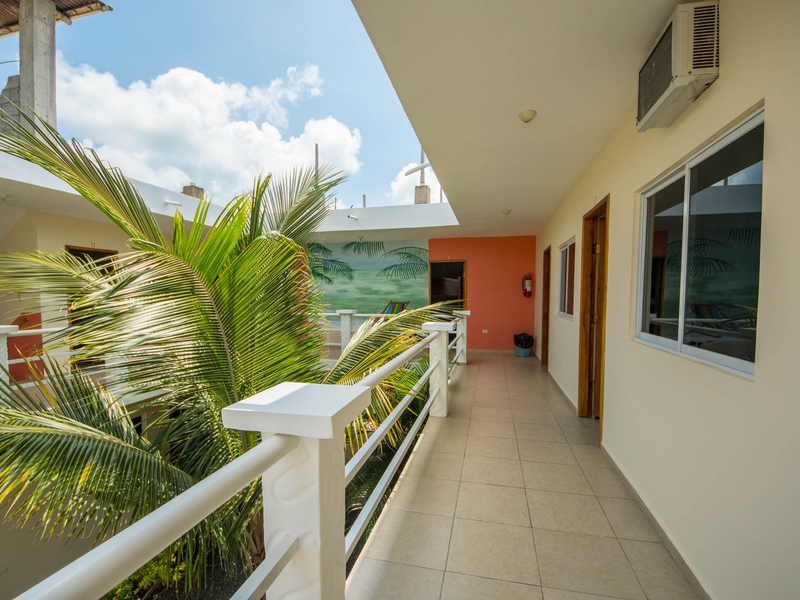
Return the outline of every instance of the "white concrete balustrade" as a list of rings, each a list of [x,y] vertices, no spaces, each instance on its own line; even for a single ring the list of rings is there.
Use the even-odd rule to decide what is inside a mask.
[[[101,597],[201,521],[248,484],[261,476],[264,500],[264,540],[267,558],[233,597],[238,600],[270,597],[303,600],[341,600],[345,599],[346,563],[428,416],[445,418],[448,413],[448,372],[457,364],[466,364],[466,311],[461,311],[453,322],[425,323],[426,338],[354,386],[283,383],[222,410],[222,420],[227,428],[261,433],[262,441],[258,446],[18,597],[18,600],[40,600],[46,598],[84,600]],[[430,382],[428,400],[345,540],[345,487],[425,384]],[[431,366],[357,454],[345,465],[343,434],[344,428],[369,406],[372,389],[398,369],[415,360],[427,349]],[[340,311],[343,321],[352,318],[356,311]],[[456,339],[449,344],[449,333],[456,330]],[[10,332],[0,329],[2,337]]]

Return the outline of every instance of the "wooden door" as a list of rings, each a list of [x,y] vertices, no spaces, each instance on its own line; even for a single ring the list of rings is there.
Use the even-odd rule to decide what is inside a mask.
[[[549,353],[549,337],[550,315],[550,299],[551,277],[551,248],[549,247],[543,252],[543,267],[542,272],[543,276],[542,291],[542,319],[540,339],[540,363],[545,366],[548,365]]]
[[[607,196],[584,216],[583,223],[581,275],[580,341],[579,352],[579,393],[578,414],[582,417],[598,418],[600,422],[600,439],[602,439],[602,425],[604,382],[605,335],[607,283],[609,197]]]

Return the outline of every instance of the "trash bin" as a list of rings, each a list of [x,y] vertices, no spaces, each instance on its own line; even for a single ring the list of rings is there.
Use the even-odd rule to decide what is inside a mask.
[[[514,343],[516,347],[516,355],[519,357],[529,357],[531,354],[531,348],[533,347],[534,341],[533,336],[527,333],[514,334]]]

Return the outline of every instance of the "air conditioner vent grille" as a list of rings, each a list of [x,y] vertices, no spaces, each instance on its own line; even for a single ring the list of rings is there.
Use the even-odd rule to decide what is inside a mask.
[[[646,62],[639,71],[639,92],[637,118],[641,120],[667,89],[672,79],[672,24],[670,24],[656,45]]]
[[[695,7],[693,14],[693,36],[692,69],[702,69],[719,67],[719,5],[714,5]]]

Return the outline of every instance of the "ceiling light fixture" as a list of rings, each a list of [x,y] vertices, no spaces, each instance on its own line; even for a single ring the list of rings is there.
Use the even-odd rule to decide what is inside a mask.
[[[503,212],[503,214],[507,216],[508,215],[512,212],[511,209],[505,209],[501,212]]]
[[[524,110],[518,114],[519,118],[526,124],[531,122],[537,115],[537,111],[532,109]]]

